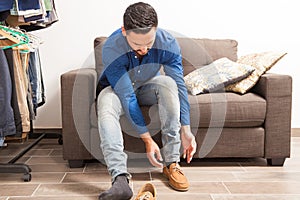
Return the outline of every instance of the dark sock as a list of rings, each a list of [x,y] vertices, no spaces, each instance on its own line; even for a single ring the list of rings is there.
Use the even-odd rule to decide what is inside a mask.
[[[133,193],[129,185],[129,182],[126,176],[124,175],[120,175],[118,176],[117,176],[110,189],[105,191],[99,195],[99,200],[129,200],[133,195]]]
[[[170,165],[174,163],[178,163],[176,162],[166,162],[166,165],[169,170]]]

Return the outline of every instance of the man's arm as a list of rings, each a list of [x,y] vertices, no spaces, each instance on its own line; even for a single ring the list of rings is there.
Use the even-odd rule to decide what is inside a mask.
[[[183,152],[183,158],[187,158],[187,163],[190,163],[194,154],[195,154],[197,145],[194,136],[191,131],[190,124],[190,107],[188,99],[188,95],[185,83],[183,77],[183,71],[182,60],[177,42],[173,42],[173,52],[166,52],[165,54],[169,56],[164,66],[165,73],[174,79],[177,85],[180,104],[180,113],[181,131],[180,129]]]
[[[126,63],[129,62],[125,54],[119,57],[111,62],[106,62],[106,55],[110,53],[108,49],[107,52],[103,51],[103,61],[105,68],[104,73],[109,83],[120,100],[126,116],[131,123],[134,129],[140,134],[148,132],[145,121],[140,108],[133,88],[132,83],[126,68]],[[109,66],[104,64],[109,63]]]
[[[166,59],[163,65],[164,65],[164,70],[166,75],[171,77],[176,83],[177,85],[180,104],[180,121],[182,126],[185,125],[190,125],[190,105],[188,99],[188,94],[186,86],[183,77],[183,72],[182,59],[180,54],[176,54],[180,52],[179,50],[173,50],[176,52],[170,52],[168,51],[164,52],[164,56]],[[172,48],[180,48],[174,44],[175,47]]]

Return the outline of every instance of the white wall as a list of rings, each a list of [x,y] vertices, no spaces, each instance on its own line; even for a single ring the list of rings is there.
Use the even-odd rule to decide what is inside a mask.
[[[296,0],[246,0],[242,1],[234,0],[223,1],[219,0],[188,0],[184,1],[156,0],[147,0],[156,10],[159,17],[159,26],[182,34],[189,37],[208,38],[233,38],[239,42],[239,56],[244,54],[271,50],[288,52],[288,54],[272,68],[271,72],[293,75],[293,103],[292,128],[300,127],[300,92],[296,87],[300,81],[296,76],[300,71],[299,50],[300,42],[299,38],[300,32],[298,19],[300,19]],[[92,66],[94,62],[93,53],[93,39],[97,36],[107,36],[114,30],[122,25],[122,16],[127,6],[137,1],[127,0],[111,0],[107,1],[95,0],[76,1],[72,0],[55,0],[59,21],[46,29],[33,32],[37,36],[41,37],[44,41],[40,48],[46,94],[46,104],[38,109],[38,116],[34,123],[34,128],[54,128],[61,127],[60,94],[60,75],[72,69]]]

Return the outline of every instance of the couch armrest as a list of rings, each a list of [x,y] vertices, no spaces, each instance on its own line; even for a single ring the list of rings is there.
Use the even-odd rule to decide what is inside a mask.
[[[266,116],[264,125],[265,129],[265,158],[285,158],[290,156],[291,125],[292,89],[292,77],[288,75],[281,75],[277,74],[265,73],[260,79],[252,91],[258,94],[266,99],[267,105]]]
[[[61,75],[61,96],[62,118],[63,151],[63,155],[64,159],[71,160],[75,160],[92,158],[89,152],[91,147],[90,146],[90,131],[91,127],[90,118],[90,110],[91,106],[95,99],[95,90],[97,78],[97,74],[95,70],[96,69],[87,68],[69,71]]]

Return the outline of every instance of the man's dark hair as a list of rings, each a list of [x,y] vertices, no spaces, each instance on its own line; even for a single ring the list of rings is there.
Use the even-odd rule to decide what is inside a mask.
[[[126,10],[123,16],[123,21],[124,27],[126,31],[132,31],[136,33],[140,33],[144,34],[149,32],[150,31],[152,27],[157,27],[158,23],[157,13],[156,12],[152,6],[146,3],[142,2],[138,2],[129,6]]]

